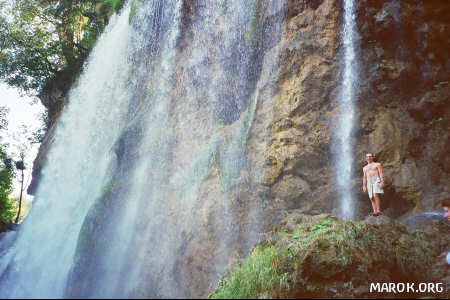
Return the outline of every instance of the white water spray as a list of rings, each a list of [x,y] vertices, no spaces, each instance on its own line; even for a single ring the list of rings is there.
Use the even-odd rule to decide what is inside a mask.
[[[32,211],[21,226],[16,242],[2,258],[1,263],[3,274],[0,284],[0,298],[62,298],[69,271],[72,265],[81,226],[89,208],[102,191],[102,187],[109,177],[109,167],[112,157],[110,150],[123,125],[121,116],[129,101],[129,92],[126,85],[126,78],[129,71],[126,55],[130,29],[127,12],[117,18],[113,18],[91,54],[86,70],[69,96],[69,104],[64,110],[54,137],[55,141],[48,155],[48,162],[43,170],[43,176],[37,191]],[[92,130],[92,128],[104,128],[104,130]]]
[[[339,198],[339,212],[341,217],[348,219],[354,219],[354,201],[352,193],[352,185],[353,161],[351,136],[354,122],[354,111],[355,93],[358,76],[358,69],[356,55],[356,35],[357,37],[355,18],[355,0],[344,0],[344,24],[341,36],[344,47],[343,60],[344,58],[342,85],[339,97],[339,109],[340,115],[338,123],[336,137],[338,145],[337,146],[338,152],[335,159],[336,163],[336,177],[338,186]]]
[[[246,145],[256,104],[261,73],[271,73],[262,66],[267,45],[281,37],[282,2],[274,0],[263,7],[260,0],[209,2],[187,8],[183,0],[135,1],[137,6],[129,26],[128,8],[117,20],[113,20],[93,51],[88,65],[70,97],[70,103],[61,117],[47,164],[36,195],[37,203],[21,229],[17,240],[8,255],[0,256],[0,297],[81,298],[186,298],[204,292],[222,276],[232,254],[249,250],[251,243],[243,247],[241,240],[250,241],[249,233],[257,232],[260,211],[251,211],[255,207],[246,207],[239,193],[248,182],[249,166],[246,154]],[[272,22],[262,22],[263,13],[273,13]],[[270,63],[266,68],[276,64],[277,54]]]

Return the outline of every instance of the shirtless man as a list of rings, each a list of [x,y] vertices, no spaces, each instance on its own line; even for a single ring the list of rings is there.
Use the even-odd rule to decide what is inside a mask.
[[[450,221],[450,198],[446,198],[441,201],[441,204],[444,210],[444,218]],[[448,265],[450,265],[450,251],[449,251],[446,256],[446,260]]]
[[[377,216],[381,214],[380,209],[380,201],[379,194],[383,194],[384,183],[384,179],[382,171],[381,163],[374,162],[374,157],[372,153],[366,153],[366,160],[368,164],[363,168],[363,190],[365,194],[367,192],[372,205],[373,211],[372,215]]]

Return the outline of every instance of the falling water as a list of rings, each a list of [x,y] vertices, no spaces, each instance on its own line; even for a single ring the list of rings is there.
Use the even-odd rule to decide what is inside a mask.
[[[107,31],[98,42],[61,118],[36,197],[36,205],[20,231],[13,247],[0,258],[0,297],[180,297],[203,296],[224,273],[232,255],[249,250],[252,231],[257,231],[258,214],[244,199],[249,199],[252,188],[251,170],[247,159],[246,146],[262,77],[267,81],[273,74],[263,68],[264,54],[280,40],[284,1],[208,1],[204,4],[188,4],[185,0],[133,1],[136,9],[130,18],[129,6],[108,25]],[[264,67],[276,69],[275,57]],[[264,16],[270,16],[270,22],[262,22]]]
[[[2,276],[0,284],[0,298],[10,297],[15,298],[37,298],[62,297],[75,252],[80,229],[87,212],[94,199],[100,196],[104,184],[110,175],[108,168],[112,157],[108,151],[112,146],[118,135],[123,124],[122,112],[130,100],[126,80],[129,70],[125,55],[130,34],[126,11],[122,16],[113,19],[105,34],[101,37],[88,62],[87,70],[81,77],[75,88],[70,92],[70,103],[66,108],[54,137],[55,142],[48,155],[48,163],[43,171],[43,182],[39,185],[32,211],[27,219],[22,225],[15,243],[2,262],[6,271]],[[102,130],[91,130],[97,128]]]
[[[337,144],[337,151],[335,158],[336,173],[335,174],[338,186],[339,198],[339,210],[340,214],[343,218],[350,219],[354,219],[354,202],[352,192],[352,181],[353,163],[351,135],[354,121],[354,106],[356,85],[358,79],[357,75],[358,71],[355,46],[356,42],[355,5],[355,0],[344,0],[344,23],[341,38],[343,42],[343,61],[344,59],[342,84],[339,97],[339,117],[336,136]]]
[[[21,228],[16,244],[11,250],[14,254],[14,258],[9,264],[6,278],[2,279],[0,289],[2,296],[15,297],[61,297],[64,292],[64,287],[76,247],[78,234],[86,214],[94,199],[102,193],[101,188],[110,176],[109,167],[112,157],[108,151],[112,146],[124,124],[122,115],[129,100],[129,95],[126,80],[129,70],[126,58],[127,46],[130,33],[126,12],[119,18],[113,19],[105,34],[100,39],[89,60],[87,70],[79,80],[76,88],[71,91],[70,104],[65,111],[54,137],[56,141],[48,156],[49,163],[43,171],[43,182],[39,187],[32,213]],[[103,128],[103,130],[92,130],[92,128]],[[125,41],[118,45],[115,41]]]

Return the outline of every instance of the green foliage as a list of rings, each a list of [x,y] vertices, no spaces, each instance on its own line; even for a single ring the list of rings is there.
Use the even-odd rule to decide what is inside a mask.
[[[9,222],[13,221],[16,216],[17,211],[15,207],[15,201],[9,198],[5,197],[4,196],[0,187],[0,221]]]
[[[42,143],[48,130],[49,130],[51,124],[51,120],[50,115],[48,111],[46,111],[40,116],[41,126],[33,132],[29,132],[28,137],[29,144]]]
[[[331,221],[329,220],[323,220],[325,221],[321,221],[313,225],[312,229],[310,230],[314,231],[319,230],[326,228],[327,228]]]
[[[22,198],[22,206],[20,215],[18,221],[18,223],[20,223],[24,220],[28,213],[30,209],[32,204],[31,201],[26,198]],[[16,218],[18,211],[19,202],[19,198],[14,198],[9,200],[11,205],[11,215],[13,215],[14,216],[10,218],[10,220],[14,220]]]
[[[20,0],[14,1],[0,0],[0,66],[0,79],[5,81],[9,85],[17,87],[26,92],[35,93],[40,91],[54,79],[62,77],[71,77],[78,72],[93,45],[102,31],[107,20],[96,9],[96,1],[81,1],[61,0],[57,1],[43,0]],[[68,75],[64,73],[72,73]]]
[[[278,272],[277,267],[280,263],[281,256],[278,250],[273,247],[264,248],[258,245],[252,252],[248,259],[243,262],[241,266],[236,268],[232,275],[219,282],[218,287],[214,296],[217,299],[231,299],[266,298],[270,298],[273,293],[280,293],[284,290],[289,290],[289,285],[287,278],[287,274]]]
[[[430,125],[430,126],[437,122],[443,121],[443,117],[438,117],[440,118],[434,118],[430,121],[426,124],[429,125]]]
[[[447,85],[449,85],[449,82],[447,81],[442,81],[434,85],[434,88],[438,89]]]
[[[0,144],[0,221],[10,221],[14,218],[16,211],[15,213],[13,202],[9,197],[12,189],[12,178],[13,174],[12,167],[10,163],[7,159],[6,154]]]
[[[107,15],[109,17],[123,7],[125,1],[123,0],[103,0],[100,5],[100,11],[103,15]]]
[[[45,60],[55,55],[59,50],[52,40],[52,34],[47,30],[47,26],[33,17],[40,14],[37,7],[31,6],[29,1],[24,1],[10,2],[8,7],[3,0],[0,18],[0,29],[2,33],[0,37],[0,78],[6,81],[8,84],[21,87],[26,90],[36,88],[44,81],[55,67],[52,63]]]

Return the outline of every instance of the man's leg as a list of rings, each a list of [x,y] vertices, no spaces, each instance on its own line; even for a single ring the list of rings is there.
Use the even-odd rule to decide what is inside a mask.
[[[370,197],[371,204],[373,209],[373,213],[376,213],[377,211],[375,201],[373,195],[371,199]]]
[[[378,194],[376,193],[375,192],[373,196],[374,202],[374,203],[372,202],[374,206],[375,212],[376,213],[380,213],[380,199]]]

